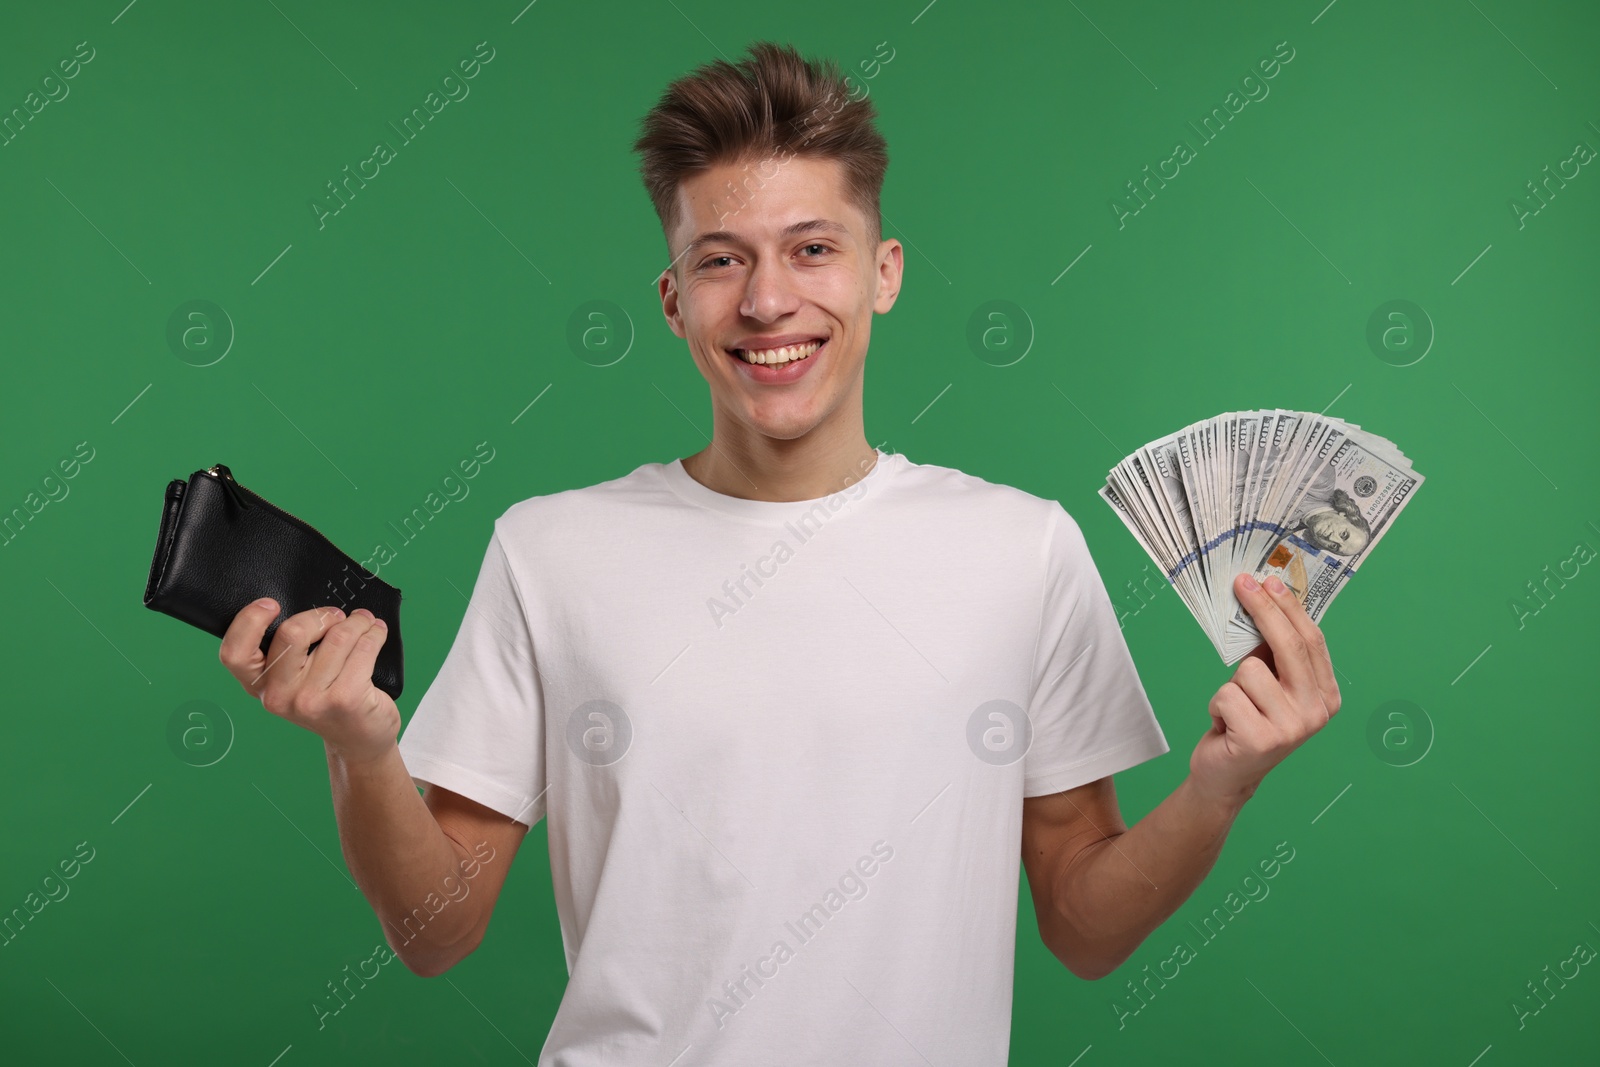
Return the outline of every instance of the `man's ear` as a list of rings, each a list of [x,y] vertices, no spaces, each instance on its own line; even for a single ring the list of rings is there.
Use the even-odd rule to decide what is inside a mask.
[[[903,247],[898,240],[891,238],[886,243],[891,245],[886,256],[880,242],[880,253],[881,261],[876,261],[878,290],[874,304],[874,311],[880,314],[887,313],[894,305],[902,284],[904,267]]]
[[[687,337],[683,326],[675,268],[668,266],[657,279],[658,291],[661,301],[663,313],[672,332],[681,339]]]

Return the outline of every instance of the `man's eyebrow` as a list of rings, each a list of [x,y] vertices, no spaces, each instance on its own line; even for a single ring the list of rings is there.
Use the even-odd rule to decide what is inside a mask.
[[[805,233],[828,232],[843,236],[849,236],[849,229],[836,221],[825,219],[811,219],[790,224],[779,233],[779,239],[785,239]],[[679,257],[686,256],[696,249],[712,243],[746,243],[744,238],[735,232],[726,230],[719,230],[702,233],[687,245]]]

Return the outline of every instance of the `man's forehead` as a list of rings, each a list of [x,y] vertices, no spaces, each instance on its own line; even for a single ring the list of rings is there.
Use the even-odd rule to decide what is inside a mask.
[[[721,240],[738,239],[748,243],[770,236],[786,238],[809,229],[827,229],[841,237],[850,235],[859,222],[837,161],[791,157],[769,167],[755,160],[724,164],[700,173],[678,184],[678,235],[685,239],[714,233]]]

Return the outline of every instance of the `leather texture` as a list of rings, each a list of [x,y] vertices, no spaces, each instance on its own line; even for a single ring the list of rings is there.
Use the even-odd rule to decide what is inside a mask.
[[[375,662],[372,683],[393,698],[399,698],[404,683],[400,618],[401,591],[371,574],[314,528],[237,483],[225,466],[218,464],[218,476],[197,470],[187,481],[175,479],[167,485],[160,529],[144,596],[144,605],[221,638],[239,611],[259,597],[273,597],[281,609],[266,631],[260,648],[267,654],[278,626],[290,616],[315,607],[338,606],[348,613],[362,606],[387,623],[388,634]]]

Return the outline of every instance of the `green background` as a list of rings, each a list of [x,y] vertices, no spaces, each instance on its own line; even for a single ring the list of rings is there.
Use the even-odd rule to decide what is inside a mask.
[[[5,627],[7,825],[0,909],[9,915],[85,840],[95,857],[0,950],[0,1041],[17,1063],[533,1063],[566,982],[542,824],[526,840],[483,948],[437,981],[390,966],[320,1032],[311,1003],[382,940],[342,861],[319,739],[263,712],[218,664],[217,640],[141,606],[165,483],[218,461],[361,557],[485,440],[496,457],[382,574],[405,591],[408,717],[454,637],[495,516],[516,500],[608,479],[703,448],[711,423],[706,388],[654,296],[665,247],[628,147],[641,117],[671,78],[757,39],[782,40],[855,71],[879,107],[892,158],[883,200],[887,234],[907,244],[906,283],[894,312],[876,320],[865,397],[871,443],[1062,501],[1084,529],[1173,752],[1116,777],[1130,825],[1177,786],[1226,669],[1168,588],[1140,597],[1147,557],[1094,492],[1113,462],[1147,440],[1227,409],[1324,410],[1394,439],[1428,480],[1325,622],[1345,701],[1333,723],[1271,774],[1238,820],[1208,881],[1117,973],[1095,984],[1073,978],[1040,945],[1021,891],[1012,1063],[1529,1064],[1592,1062],[1600,980],[1591,964],[1520,1024],[1513,1003],[1583,942],[1597,948],[1595,565],[1533,602],[1525,586],[1600,543],[1595,430],[1600,176],[1591,162],[1520,224],[1511,202],[1600,134],[1600,15],[1586,2],[1107,4],[831,2],[774,6],[709,1],[359,4],[75,1],[8,9],[0,46],[0,114],[11,112],[84,40],[95,56],[0,152],[5,330],[0,511],[18,507],[82,441],[94,458],[0,550]],[[310,204],[483,40],[496,51],[469,88],[321,229]],[[1295,857],[1212,943],[1193,930],[1282,841]],[[1295,56],[1209,145],[1196,124],[1285,40]],[[1423,308],[1424,358],[1367,344],[1368,318],[1392,299]],[[1182,139],[1197,157],[1120,227],[1111,201]],[[1197,957],[1122,1026],[1113,1005],[1182,940]],[[188,749],[168,739],[173,716],[192,700],[216,706],[208,732]],[[589,350],[568,344],[573,312],[592,300],[618,307]],[[1018,308],[987,350],[968,345],[973,318],[998,299]],[[194,299],[225,311],[174,347],[168,321]]]

